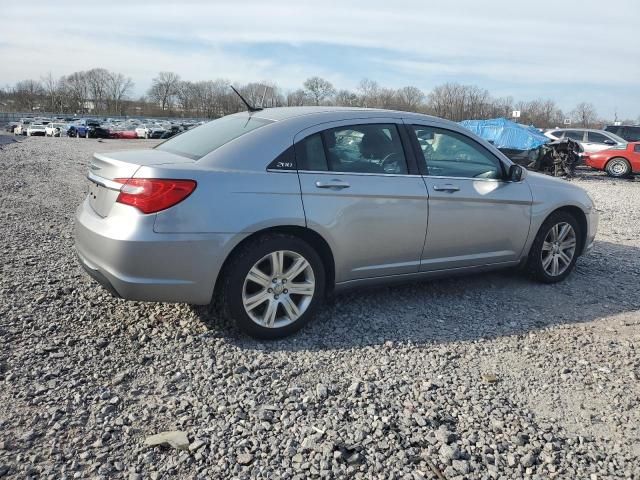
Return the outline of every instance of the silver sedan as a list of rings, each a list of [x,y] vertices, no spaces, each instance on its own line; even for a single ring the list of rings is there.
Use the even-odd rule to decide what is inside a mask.
[[[89,169],[89,194],[76,212],[75,241],[80,262],[90,275],[117,296],[135,300],[207,304],[215,300],[243,331],[260,338],[277,338],[298,330],[314,316],[328,293],[355,287],[519,266],[533,278],[550,284],[568,277],[580,255],[589,250],[595,238],[598,219],[592,200],[582,189],[568,182],[528,172],[511,162],[493,146],[454,123],[425,115],[381,110],[316,107],[298,107],[241,113],[217,119],[177,136],[152,149],[95,154]]]

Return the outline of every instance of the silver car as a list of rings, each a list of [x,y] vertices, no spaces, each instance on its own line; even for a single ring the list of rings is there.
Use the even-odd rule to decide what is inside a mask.
[[[326,294],[348,288],[518,266],[543,283],[562,281],[573,269],[579,256],[591,248],[599,220],[592,201],[582,189],[565,181],[525,171],[491,145],[453,122],[418,114],[382,110],[312,107],[268,109],[222,117],[170,139],[152,149],[95,154],[89,169],[89,194],[76,213],[75,241],[80,261],[90,275],[117,296],[134,300],[209,304],[214,298],[243,331],[260,338],[278,338],[300,329],[318,311]]]

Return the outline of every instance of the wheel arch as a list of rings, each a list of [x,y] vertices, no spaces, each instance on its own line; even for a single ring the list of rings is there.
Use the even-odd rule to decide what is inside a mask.
[[[580,230],[580,234],[578,239],[580,243],[578,251],[581,256],[584,252],[588,233],[588,226],[586,214],[584,212],[581,208],[573,205],[566,205],[556,209],[549,213],[545,219],[542,224],[552,215],[558,212],[564,212],[568,213],[574,217],[578,223]]]
[[[302,226],[286,225],[263,228],[262,229],[252,233],[237,244],[228,254],[221,268],[215,283],[213,297],[214,300],[219,298],[220,291],[222,284],[221,280],[225,274],[231,259],[238,250],[248,243],[264,235],[276,233],[285,234],[297,237],[303,240],[313,247],[321,257],[325,271],[325,292],[329,294],[333,291],[335,284],[335,262],[332,250],[327,242],[320,234],[313,230]]]

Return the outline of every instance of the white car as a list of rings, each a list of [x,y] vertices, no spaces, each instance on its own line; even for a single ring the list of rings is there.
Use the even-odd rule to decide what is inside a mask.
[[[27,129],[30,125],[30,121],[21,120],[15,128],[14,131],[14,135],[27,135]]]
[[[135,129],[138,138],[143,138],[147,139],[152,138],[160,138],[164,134],[166,130],[160,126],[156,125],[148,124],[143,124]]]
[[[68,125],[64,123],[49,123],[45,128],[45,135],[52,137],[61,137],[66,135],[68,129]]]
[[[30,124],[26,130],[26,135],[29,136],[45,136],[46,134],[46,126],[42,124],[36,123],[32,123],[34,124]]]
[[[602,130],[574,128],[575,129],[556,129],[545,132],[544,135],[553,140],[557,140],[563,138],[569,138],[578,142],[582,147],[585,153],[592,153],[608,149],[619,146],[626,146],[627,142],[620,137],[610,132]]]

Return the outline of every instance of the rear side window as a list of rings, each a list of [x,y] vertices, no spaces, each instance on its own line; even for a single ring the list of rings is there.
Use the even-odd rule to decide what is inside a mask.
[[[565,138],[570,138],[570,139],[578,141],[578,142],[582,142],[584,138],[584,132],[580,131],[579,131],[570,130],[565,132]]]
[[[393,124],[367,124],[341,127],[328,130],[309,136],[296,144],[296,159],[299,169],[313,171],[329,171],[350,173],[407,174],[407,163],[397,127]]]
[[[158,145],[155,149],[165,151],[197,160],[227,143],[249,132],[272,122],[273,121],[256,117],[245,117],[227,116],[212,121],[176,136]]]
[[[640,144],[636,144],[635,146],[634,144],[634,152],[640,153]]]
[[[296,144],[295,152],[296,156],[296,162],[300,170],[317,171],[324,171],[328,170],[327,162],[324,149],[322,138],[319,132],[304,139]]]

